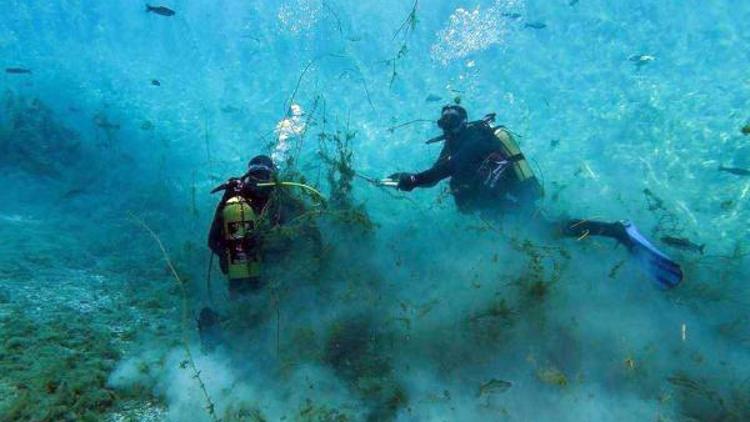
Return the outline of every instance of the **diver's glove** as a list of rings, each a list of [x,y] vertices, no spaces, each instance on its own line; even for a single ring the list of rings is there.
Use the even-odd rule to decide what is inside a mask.
[[[405,191],[410,191],[414,189],[417,185],[416,176],[411,173],[402,172],[398,173],[395,173],[389,176],[388,178],[398,182],[397,189]]]

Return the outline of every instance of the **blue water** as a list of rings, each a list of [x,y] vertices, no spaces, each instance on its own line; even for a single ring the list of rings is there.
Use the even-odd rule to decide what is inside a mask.
[[[718,171],[719,166],[750,168],[750,138],[740,130],[750,123],[750,3],[735,1],[393,1],[171,1],[175,16],[160,16],[133,2],[4,0],[0,20],[0,66],[32,71],[0,75],[0,234],[0,338],[0,414],[7,420],[419,420],[750,420],[750,354],[749,177]],[[358,175],[379,179],[397,171],[420,171],[433,164],[441,147],[422,142],[436,134],[440,107],[459,98],[473,119],[493,111],[512,130],[547,190],[542,206],[547,214],[614,220],[628,218],[684,268],[686,280],[676,289],[661,291],[640,273],[625,249],[604,238],[555,239],[527,230],[524,220],[493,221],[457,212],[445,184],[404,194],[354,177],[346,211],[365,212],[363,221],[340,222],[341,208],[321,209],[314,198],[307,197],[323,239],[323,251],[290,253],[269,287],[242,306],[229,300],[222,276],[214,266],[210,286],[205,282],[210,256],[204,243],[218,197],[208,192],[228,177],[242,173],[249,158],[261,152],[295,160],[283,170],[332,197],[327,165],[319,152],[335,153],[332,135],[350,136],[351,165]],[[211,352],[203,352],[193,318],[209,303],[227,320],[226,344]],[[670,234],[705,246],[705,253],[676,249],[659,241]],[[140,222],[158,235],[186,290],[176,283],[157,244]],[[186,345],[201,379],[186,360]]]

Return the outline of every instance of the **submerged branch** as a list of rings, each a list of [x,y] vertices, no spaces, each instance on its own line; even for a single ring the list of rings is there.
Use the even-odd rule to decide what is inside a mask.
[[[392,126],[387,129],[391,133],[398,129],[417,123],[428,122],[433,123],[434,121],[435,120],[425,119],[416,119],[410,121]]]

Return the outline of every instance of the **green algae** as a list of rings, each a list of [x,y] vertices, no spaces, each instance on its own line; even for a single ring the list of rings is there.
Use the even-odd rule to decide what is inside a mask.
[[[101,420],[117,401],[117,393],[107,386],[107,378],[120,356],[107,332],[97,327],[89,317],[72,318],[46,321],[40,324],[26,317],[21,310],[15,309],[0,319],[0,330],[8,335],[0,347],[0,370],[3,375],[2,380],[9,392],[0,399],[0,412],[5,420]]]
[[[750,417],[750,378],[740,382],[732,382],[721,384],[719,379],[698,377],[682,372],[678,372],[667,377],[667,382],[672,385],[680,414],[688,420],[704,420],[747,421]]]
[[[368,420],[392,420],[398,411],[408,403],[408,397],[403,387],[399,384],[387,351],[387,345],[392,343],[386,334],[377,328],[379,324],[369,317],[361,315],[341,320],[329,326],[324,354],[324,361],[333,368],[337,375],[347,382],[370,406]]]
[[[3,152],[1,161],[6,164],[15,166],[33,175],[59,178],[69,170],[70,163],[79,162],[83,152],[80,135],[63,126],[50,108],[38,98],[31,98],[15,95],[10,91],[5,92],[5,113],[9,116],[8,125],[0,130],[0,148]]]

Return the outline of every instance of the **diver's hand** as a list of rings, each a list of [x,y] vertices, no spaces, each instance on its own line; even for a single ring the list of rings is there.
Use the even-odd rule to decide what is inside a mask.
[[[398,182],[397,189],[405,191],[410,191],[414,189],[417,185],[416,176],[411,173],[402,172],[398,173],[395,173],[389,176],[388,178]]]

